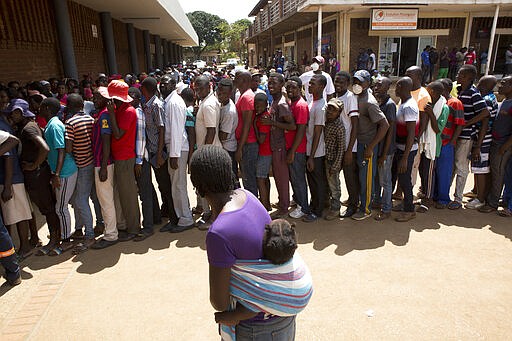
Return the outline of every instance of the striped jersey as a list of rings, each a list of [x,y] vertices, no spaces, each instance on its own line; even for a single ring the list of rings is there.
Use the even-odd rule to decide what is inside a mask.
[[[65,139],[73,142],[73,146],[72,153],[76,163],[79,168],[91,165],[94,159],[92,144],[92,138],[94,122],[94,118],[82,112],[80,112],[67,120],[65,126],[66,128]]]
[[[459,90],[458,98],[462,103],[464,107],[464,116],[466,123],[472,119],[478,115],[483,110],[487,108],[486,102],[481,95],[478,89],[472,84],[468,89],[464,90]],[[463,128],[459,138],[464,139],[471,139],[475,137],[476,133],[476,125],[471,125]]]

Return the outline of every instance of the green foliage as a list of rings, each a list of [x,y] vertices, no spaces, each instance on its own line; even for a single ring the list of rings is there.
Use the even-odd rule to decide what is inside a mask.
[[[195,59],[200,59],[202,53],[206,51],[217,50],[221,51],[221,58],[224,60],[228,58],[233,58],[237,57],[243,60],[246,55],[246,46],[244,41],[245,31],[251,26],[251,21],[247,19],[242,19],[238,20],[231,25],[225,20],[216,15],[200,11],[196,11],[187,14],[188,17],[199,38],[199,46],[191,48],[195,55]]]
[[[223,25],[227,24],[226,20],[220,18],[219,16],[201,11],[193,11],[195,12],[188,13],[187,16],[198,36],[199,46],[191,47],[198,60],[202,52],[214,48],[216,45],[221,43],[223,39],[223,33],[221,27],[225,27]]]

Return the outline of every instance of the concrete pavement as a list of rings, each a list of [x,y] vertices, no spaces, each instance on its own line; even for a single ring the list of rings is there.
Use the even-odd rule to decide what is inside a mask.
[[[298,223],[299,250],[313,274],[315,292],[309,306],[297,318],[297,340],[506,340],[512,335],[510,316],[512,309],[512,221],[493,214],[487,215],[467,210],[453,211],[432,209],[409,223],[402,224],[389,220],[379,223],[371,219],[359,223],[349,219],[332,222],[322,221],[312,224]],[[158,233],[141,243],[125,242],[105,250],[92,250],[76,257],[68,253],[58,257],[31,257],[23,263],[23,284],[10,290],[1,278],[0,282],[0,340],[218,340],[217,329],[208,297],[208,268],[204,242],[205,232],[194,229],[178,234]],[[40,236],[46,235],[45,225],[40,231]]]

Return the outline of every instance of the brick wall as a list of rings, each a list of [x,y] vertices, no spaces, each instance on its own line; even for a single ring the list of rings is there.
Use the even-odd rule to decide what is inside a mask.
[[[82,75],[91,74],[94,80],[100,72],[104,73],[107,69],[104,55],[103,40],[99,13],[91,9],[68,0],[68,7],[72,31],[75,56],[78,72],[80,79]],[[92,25],[95,25],[97,29],[97,37],[93,37],[93,32]]]
[[[53,5],[50,0],[40,0],[36,1],[26,0],[2,0],[0,7],[0,82],[6,83],[11,80],[16,80],[24,82],[45,79],[52,76],[61,76],[62,72],[56,31],[54,26]]]

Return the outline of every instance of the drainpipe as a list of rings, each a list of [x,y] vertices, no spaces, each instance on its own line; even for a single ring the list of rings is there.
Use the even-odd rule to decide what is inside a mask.
[[[318,27],[317,25],[318,30],[317,51],[317,55],[321,55],[321,51],[322,47],[321,43],[322,39],[322,6],[319,6],[318,11]]]
[[[489,42],[488,57],[485,71],[485,75],[489,74],[490,63],[492,59],[492,55],[494,48],[494,40],[496,32],[497,24],[499,13],[500,6],[499,3],[496,7],[495,14],[491,31],[490,44]]]

